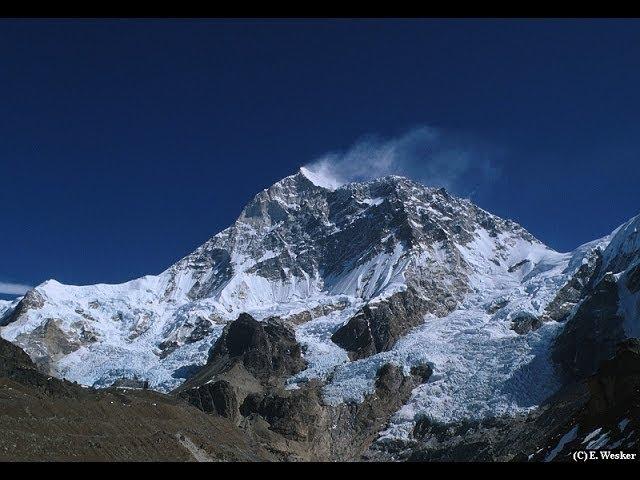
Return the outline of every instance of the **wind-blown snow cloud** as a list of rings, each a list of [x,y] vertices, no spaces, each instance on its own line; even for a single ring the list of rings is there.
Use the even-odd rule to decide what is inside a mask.
[[[33,287],[27,285],[15,283],[1,282],[0,280],[0,294],[13,295],[22,295],[24,294]]]
[[[314,178],[328,187],[334,187],[348,182],[367,180],[390,174],[406,176],[429,186],[442,186],[460,195],[471,196],[479,189],[493,182],[499,177],[500,169],[497,162],[502,154],[500,150],[468,135],[456,134],[429,127],[419,127],[411,130],[397,137],[385,139],[375,136],[368,136],[357,142],[347,151],[327,154],[305,166]]]

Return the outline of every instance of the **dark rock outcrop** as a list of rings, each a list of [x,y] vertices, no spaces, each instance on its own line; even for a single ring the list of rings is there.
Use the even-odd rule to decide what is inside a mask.
[[[574,308],[589,292],[595,279],[594,276],[600,269],[602,262],[602,253],[599,249],[595,249],[587,258],[587,262],[582,264],[563,287],[559,290],[553,299],[546,307],[543,316],[544,319],[548,319],[556,321],[565,321],[569,316]]]
[[[554,433],[548,437],[541,448],[536,448],[528,458],[531,461],[548,460],[573,462],[572,453],[577,450],[597,449],[636,454],[636,462],[640,454],[640,366],[640,339],[631,338],[618,343],[613,357],[603,361],[595,374],[579,383],[586,386],[587,400],[571,415],[558,419]]]
[[[213,383],[205,384],[195,388],[187,390],[180,395],[190,403],[206,413],[214,413],[232,420],[236,420],[238,415],[238,401],[234,390],[230,383],[224,380],[220,380]]]
[[[262,417],[269,424],[269,429],[280,434],[289,439],[302,442],[310,441],[314,439],[317,427],[323,413],[319,388],[308,387],[295,391],[272,391],[265,394],[254,394],[247,397],[243,403],[240,410],[243,416],[247,417],[256,414]]]
[[[13,322],[22,316],[28,311],[32,309],[38,309],[44,307],[44,299],[40,293],[33,289],[28,291],[18,303],[10,314],[4,318],[0,324],[0,326],[4,326]]]
[[[149,386],[149,381],[145,380],[136,377],[132,378],[120,378],[113,382],[111,386],[115,388],[126,389],[147,389]]]
[[[10,377],[18,369],[26,369],[35,370],[35,367],[29,356],[19,347],[1,338],[0,339],[0,376],[5,377]]]
[[[603,362],[597,374],[589,378],[588,383],[591,397],[587,407],[587,412],[593,416],[602,416],[618,410],[632,399],[640,401],[640,339],[631,338],[623,341],[617,346],[617,350],[614,357]]]
[[[286,391],[273,390],[263,394],[254,394],[247,397],[240,408],[242,415],[248,418],[250,425],[256,425],[256,417],[265,421],[268,429],[281,435],[288,441],[298,442],[297,449],[308,460],[358,460],[387,423],[389,416],[399,409],[407,400],[414,388],[428,379],[432,371],[428,366],[415,367],[409,376],[404,375],[401,367],[391,364],[385,364],[377,372],[374,392],[368,395],[359,403],[348,403],[332,406],[323,403],[320,383],[314,380],[297,390]]]
[[[500,298],[500,299],[495,300],[485,306],[485,310],[487,314],[492,315],[494,314],[509,304],[509,300],[504,298]]]
[[[512,273],[527,264],[531,262],[530,261],[529,259],[525,259],[521,261],[513,265],[512,265],[508,268],[508,272]]]
[[[433,371],[428,365],[414,367],[409,376],[404,375],[401,367],[389,363],[383,365],[377,372],[374,393],[367,395],[361,403],[343,404],[336,407],[328,408],[330,420],[327,430],[329,430],[330,458],[335,458],[349,460],[359,460],[372,443],[376,440],[378,434],[388,423],[389,417],[405,404],[414,388],[427,381]]]
[[[266,322],[259,322],[249,315],[244,313],[235,321],[230,323],[225,327],[221,336],[210,351],[208,365],[222,365],[227,364],[229,360],[241,360],[246,370],[261,380],[266,380],[271,377],[281,377],[293,375],[306,368],[306,364],[301,355],[302,351],[300,346],[297,342],[293,330],[283,322],[276,319],[271,319]]]
[[[84,398],[86,395],[86,390],[74,383],[46,376],[37,368],[35,363],[31,359],[20,347],[0,338],[0,380],[7,379],[25,386],[41,394],[49,395],[53,398],[61,398],[73,397]]]
[[[239,407],[248,395],[258,392],[264,392],[267,387],[281,386],[284,379],[306,368],[306,363],[302,357],[302,350],[291,327],[276,317],[260,323],[248,314],[241,314],[238,319],[226,325],[221,335],[210,350],[207,364],[176,390],[177,394],[198,408],[208,413],[215,413],[234,420],[238,419]]]
[[[558,366],[560,372],[567,381],[576,380],[593,374],[603,361],[614,355],[616,346],[625,336],[622,317],[618,314],[619,302],[617,279],[611,274],[606,274],[598,283],[580,305],[556,340],[552,350],[552,357]]]
[[[413,430],[414,443],[402,445],[403,442],[390,443],[386,446],[392,452],[396,449],[400,460],[415,461],[501,461],[510,460],[513,454],[512,443],[519,440],[516,432],[526,424],[526,416],[514,417],[491,418],[480,421],[476,420],[462,421],[451,424],[446,424],[434,421],[426,417],[418,419]],[[370,454],[374,455],[377,453],[374,448]],[[409,447],[405,450],[400,446]]]
[[[398,339],[404,335],[410,329],[422,323],[424,316],[429,310],[428,302],[420,297],[413,289],[409,288],[405,291],[395,294],[384,302],[366,305],[345,324],[336,331],[331,337],[332,341],[349,352],[349,357],[353,360],[364,358],[391,349]]]
[[[626,286],[628,290],[632,293],[637,293],[640,289],[640,263],[629,270],[626,275],[627,280],[626,281]]]

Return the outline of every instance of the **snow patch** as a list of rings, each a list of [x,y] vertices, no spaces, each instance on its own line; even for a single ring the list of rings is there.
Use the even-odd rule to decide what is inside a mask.
[[[553,460],[563,449],[566,445],[576,439],[579,426],[577,424],[569,431],[563,435],[556,446],[547,455],[544,460],[544,462],[549,462]]]

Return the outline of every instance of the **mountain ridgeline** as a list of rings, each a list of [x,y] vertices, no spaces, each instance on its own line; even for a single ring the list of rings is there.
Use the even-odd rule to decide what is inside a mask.
[[[32,289],[19,302],[0,304],[0,336],[25,350],[39,372],[98,389],[136,378],[184,408],[196,408],[211,416],[222,417],[253,445],[245,457],[294,460],[359,459],[394,460],[562,460],[580,442],[599,438],[596,448],[638,448],[638,349],[633,339],[640,334],[640,217],[635,217],[609,235],[564,254],[550,249],[514,221],[502,219],[440,188],[430,188],[396,175],[367,182],[330,185],[305,168],[255,195],[234,223],[160,274],[113,285],[69,286],[50,280]]]

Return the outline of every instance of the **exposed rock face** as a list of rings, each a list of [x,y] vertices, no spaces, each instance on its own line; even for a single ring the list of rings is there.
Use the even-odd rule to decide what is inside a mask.
[[[582,264],[572,276],[570,280],[560,289],[553,300],[546,307],[543,317],[556,321],[565,321],[569,316],[574,308],[584,297],[592,286],[594,275],[598,272],[601,267],[602,261],[602,252],[598,249],[594,249],[590,255],[585,259],[585,263]]]
[[[193,319],[188,319],[180,328],[176,330],[167,338],[157,345],[160,350],[159,357],[163,359],[170,355],[182,346],[197,343],[210,336],[216,328],[215,325],[221,323],[221,319],[213,314],[206,318],[204,316],[196,314]]]
[[[526,423],[526,419],[523,415],[518,417],[492,418],[481,421],[469,421],[452,424],[442,424],[432,421],[427,418],[419,419],[412,435],[416,442],[411,444],[393,443],[389,444],[387,454],[395,455],[398,460],[418,461],[511,461],[518,449],[513,446],[517,441],[522,448],[523,439],[519,438],[518,430],[522,430]],[[380,451],[375,448],[368,453],[371,459],[381,458]]]
[[[45,303],[44,299],[38,291],[34,290],[29,290],[16,306],[12,313],[7,316],[0,325],[1,326],[7,325],[27,314],[30,310],[39,309],[43,307]]]
[[[298,391],[270,391],[264,394],[258,393],[248,396],[244,401],[241,407],[241,414],[246,417],[256,414],[263,418],[269,424],[269,429],[280,434],[289,439],[301,442],[312,441],[316,432],[317,426],[323,414],[319,389],[315,388],[303,388]]]
[[[411,390],[428,379],[431,373],[428,367],[414,369],[409,377],[404,375],[401,368],[391,364],[384,364],[377,373],[374,393],[366,396],[363,402],[330,406],[323,403],[321,393],[321,383],[313,381],[297,390],[284,391],[280,389],[273,389],[263,393],[258,393],[248,396],[243,403],[240,410],[246,419],[244,426],[253,431],[263,420],[269,430],[297,444],[292,448],[290,443],[280,441],[273,444],[279,444],[285,458],[293,458],[292,453],[305,460],[357,460],[375,439],[378,433],[385,425],[389,416],[400,407],[410,394]]]
[[[594,288],[592,293],[582,302],[557,339],[552,352],[553,358],[566,378],[575,380],[593,374],[599,365],[605,360],[613,355],[616,346],[625,336],[622,317],[618,313],[619,307],[618,286],[615,277],[611,274],[606,274]]]
[[[32,349],[31,354],[34,361],[38,368],[45,373],[56,374],[55,364],[55,360],[61,356],[74,352],[82,346],[82,344],[91,343],[92,339],[83,328],[81,329],[78,336],[68,336],[59,328],[59,319],[49,318],[46,322],[30,333],[30,341],[38,340],[37,348]]]
[[[228,418],[235,421],[238,414],[238,401],[234,389],[230,383],[224,380],[220,380],[213,383],[206,384],[185,391],[180,395],[190,403],[206,413],[216,413],[221,416]]]
[[[8,377],[14,374],[18,370],[24,369],[29,370],[35,370],[35,366],[28,355],[23,350],[7,341],[0,339],[0,377]]]
[[[330,458],[353,460],[361,459],[364,452],[375,441],[379,432],[386,426],[389,416],[404,404],[414,388],[427,381],[432,373],[430,367],[424,366],[412,369],[411,374],[405,377],[401,368],[392,364],[384,364],[377,372],[374,392],[366,396],[363,402],[358,404],[343,404],[336,407],[327,407],[331,421],[323,430],[330,432]]]
[[[637,462],[640,452],[640,339],[630,338],[618,344],[614,357],[603,361],[597,373],[580,382],[587,388],[586,400],[571,414],[557,419],[555,430],[541,446],[532,451],[527,460],[532,461],[573,461],[572,455],[575,450],[598,450],[618,452],[635,453]]]
[[[512,273],[516,271],[528,263],[530,263],[530,260],[526,259],[525,259],[513,265],[508,268],[508,272]]]
[[[136,378],[123,378],[115,381],[111,386],[115,388],[126,389],[148,389],[148,381]]]
[[[631,401],[640,402],[640,338],[631,338],[619,343],[614,357],[603,362],[597,374],[588,379],[588,383],[591,397],[586,409],[587,413],[593,417],[611,414],[618,411]]]
[[[523,312],[516,315],[512,320],[512,326],[511,328],[519,334],[523,335],[535,330],[541,327],[543,322],[539,318],[532,314],[525,312]]]
[[[245,396],[257,390],[262,392],[263,386],[280,384],[283,379],[304,369],[306,364],[301,355],[301,349],[291,328],[279,319],[272,319],[260,323],[248,314],[241,314],[237,320],[226,325],[222,334],[211,349],[208,362],[197,374],[178,389],[180,395],[194,405],[207,413],[214,412],[233,420],[237,419],[238,407]]]
[[[297,343],[293,330],[282,322],[275,319],[260,323],[248,314],[241,314],[237,320],[228,324],[210,352],[208,366],[222,364],[231,359],[241,359],[244,366],[250,373],[262,380],[266,380],[272,377],[287,376],[292,375],[304,369],[306,364],[301,355],[301,346]]]
[[[299,325],[330,314],[334,312],[338,312],[343,310],[348,307],[349,303],[343,299],[338,299],[335,303],[323,304],[297,312],[289,313],[284,313],[283,315],[271,317],[269,318],[278,318],[285,321],[290,324],[295,325]]]
[[[629,272],[627,275],[627,280],[626,285],[629,291],[634,294],[640,292],[640,263],[633,268]]]
[[[485,310],[487,314],[492,315],[494,314],[509,304],[509,300],[504,298],[500,298],[490,302],[490,303],[485,305]]]
[[[348,351],[351,359],[355,360],[388,350],[411,328],[422,323],[424,316],[429,309],[428,302],[419,297],[412,288],[406,291],[395,294],[386,301],[365,306],[342,327],[335,332],[331,338],[333,342]]]

